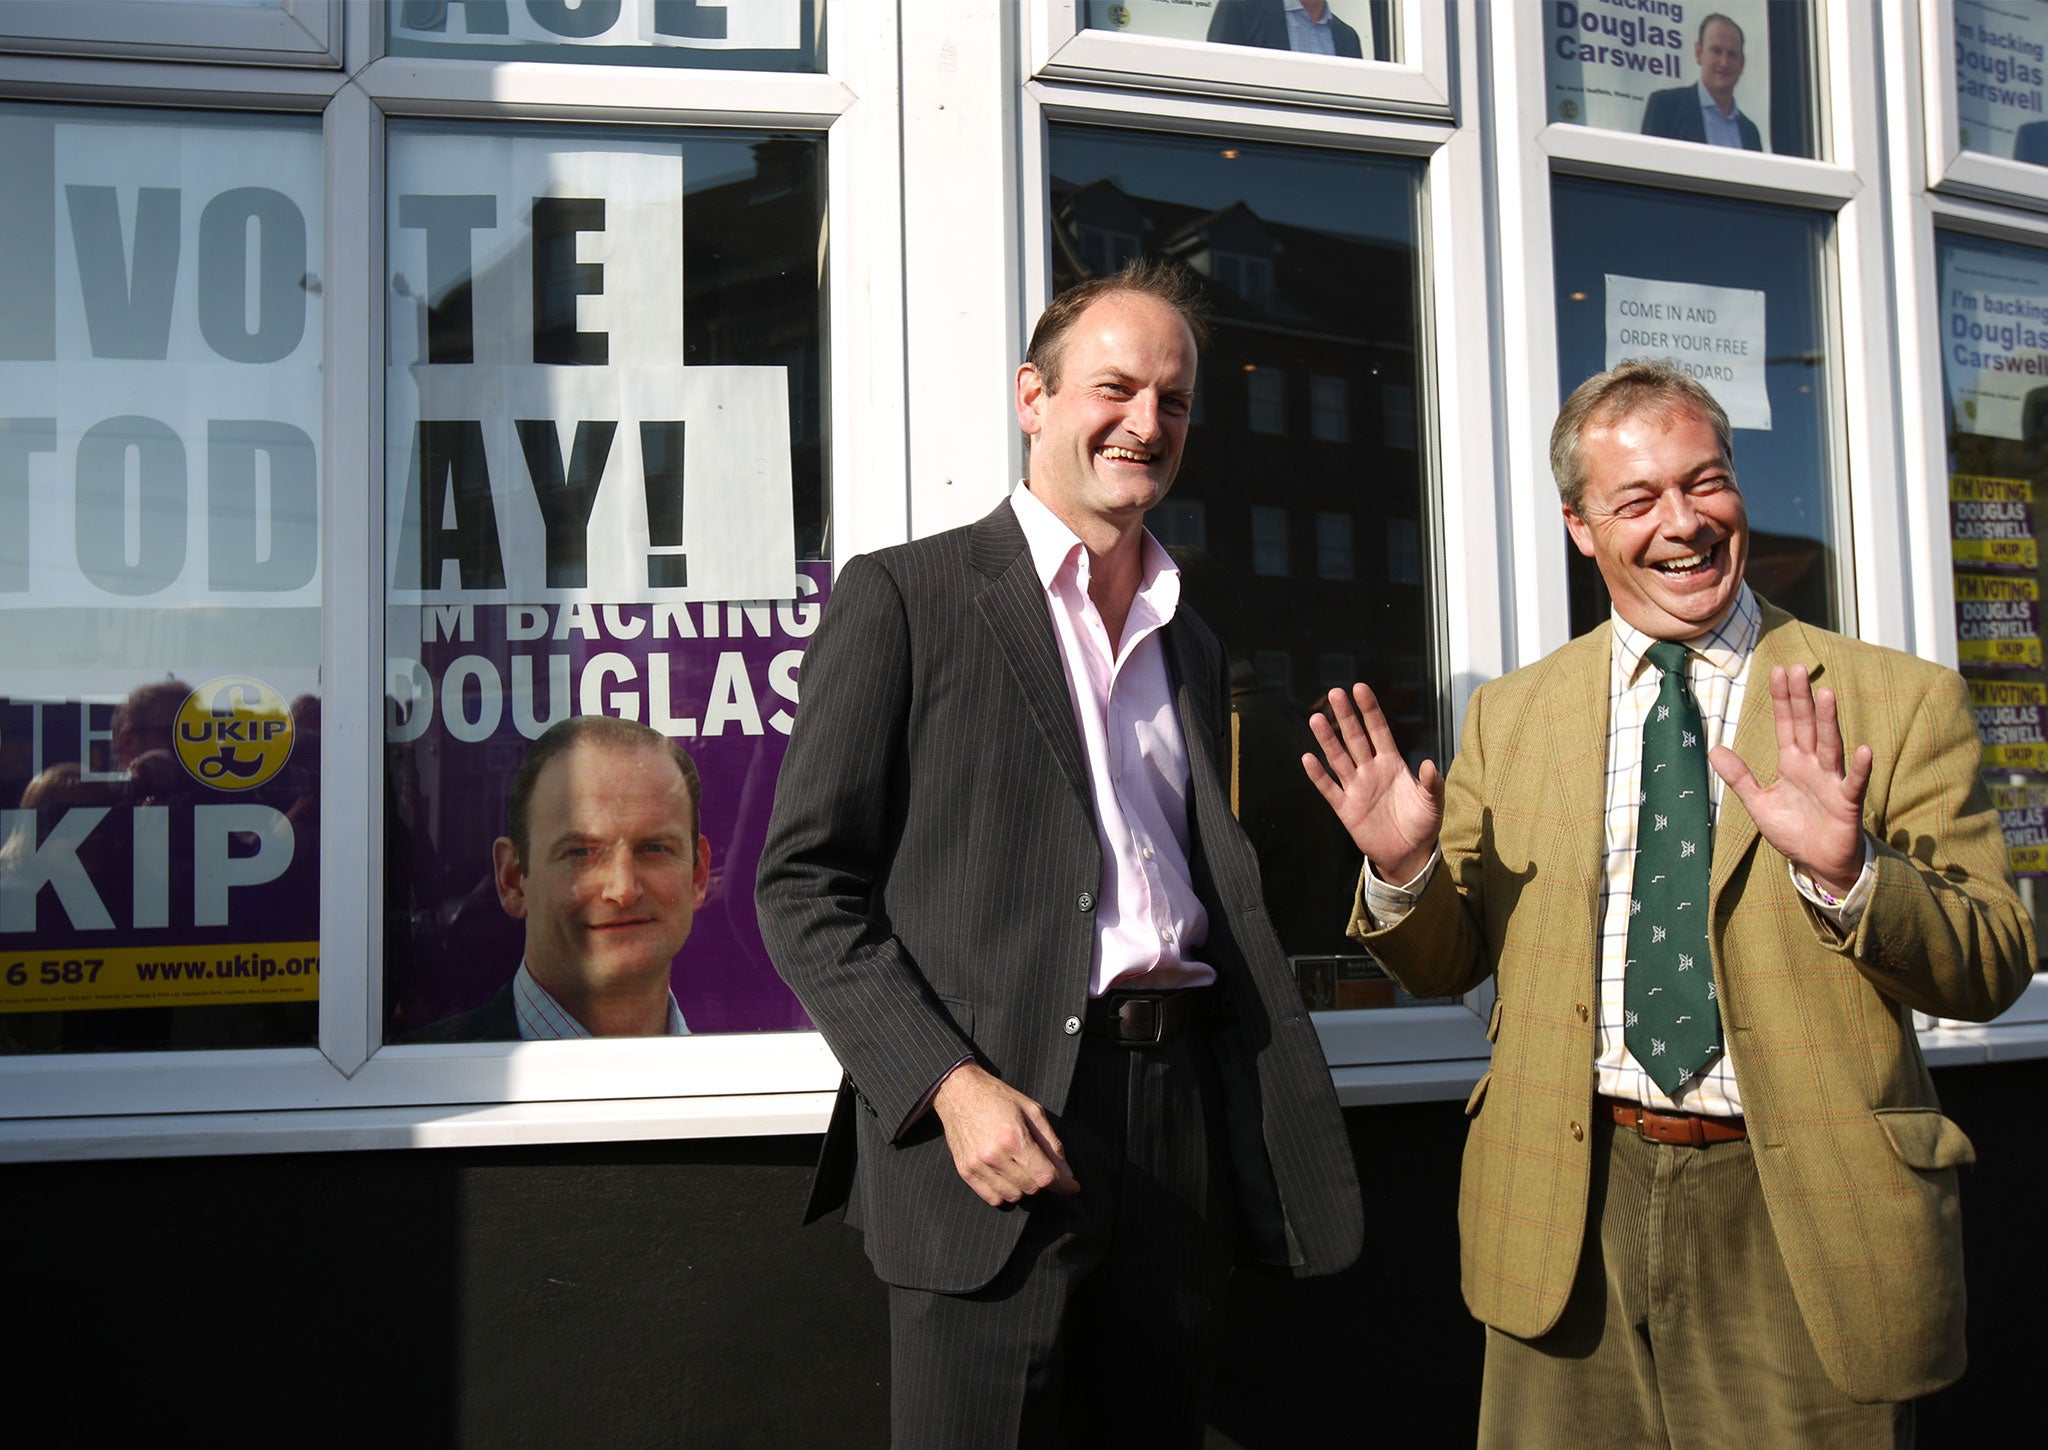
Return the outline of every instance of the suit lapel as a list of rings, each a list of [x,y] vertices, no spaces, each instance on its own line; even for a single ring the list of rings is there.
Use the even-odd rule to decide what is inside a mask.
[[[1557,678],[1539,693],[1547,710],[1541,736],[1555,753],[1549,761],[1566,819],[1559,840],[1572,843],[1571,862],[1581,882],[1599,890],[1605,844],[1606,741],[1610,700],[1612,626],[1604,624],[1559,651]]]
[[[1092,800],[1078,727],[1044,593],[1019,524],[1007,499],[972,527],[970,535],[970,562],[989,582],[975,600],[1051,751],[1083,804],[1092,811]]]
[[[1791,616],[1758,599],[1763,613],[1762,631],[1751,659],[1744,691],[1744,702],[1732,747],[1763,785],[1773,782],[1777,767],[1777,741],[1769,685],[1771,668],[1805,664],[1812,679],[1819,680],[1822,668],[1801,626]],[[1716,896],[1759,838],[1756,823],[1735,793],[1724,786],[1716,823],[1711,888]]]

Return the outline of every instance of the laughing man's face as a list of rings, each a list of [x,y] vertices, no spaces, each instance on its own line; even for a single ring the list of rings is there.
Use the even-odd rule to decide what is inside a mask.
[[[1640,413],[1593,424],[1580,437],[1586,485],[1577,509],[1565,508],[1566,527],[1581,553],[1595,560],[1621,618],[1656,639],[1685,640],[1706,632],[1725,617],[1739,594],[1750,548],[1746,512],[1731,466],[1708,419],[1688,406],[1665,413]]]

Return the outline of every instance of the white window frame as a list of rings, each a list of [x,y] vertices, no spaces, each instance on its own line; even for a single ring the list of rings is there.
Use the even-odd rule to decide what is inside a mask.
[[[1042,79],[1193,94],[1234,95],[1286,102],[1450,119],[1454,111],[1450,12],[1463,7],[1417,0],[1392,0],[1391,11],[1406,54],[1401,62],[1316,56],[1171,38],[1115,33],[1085,27],[1086,0],[1025,0],[1026,57],[1031,74]]]
[[[1169,79],[1164,71],[1133,81],[1139,38],[1096,34],[1070,41],[1116,46],[1119,85],[1079,83],[1064,66],[1046,66],[1023,88],[1022,175],[1045,177],[1048,126],[1060,122],[1311,145],[1323,149],[1422,157],[1428,164],[1421,200],[1421,317],[1426,357],[1419,361],[1416,429],[1431,502],[1426,542],[1436,595],[1434,651],[1448,743],[1476,685],[1503,672],[1504,581],[1512,576],[1512,537],[1498,492],[1504,473],[1495,417],[1493,296],[1470,279],[1493,275],[1497,261],[1484,230],[1470,220],[1491,213],[1478,120],[1455,125],[1449,105],[1411,109],[1386,103],[1345,109],[1276,106],[1244,98],[1275,94],[1255,87]],[[1495,993],[1490,980],[1456,1005],[1317,1012],[1314,1020],[1343,1103],[1463,1098],[1486,1068],[1485,1024]],[[984,280],[992,294],[1021,279],[1021,317],[1035,317],[1049,299],[1051,270],[1043,183],[1023,192],[1022,265],[1016,272]],[[1406,33],[1424,55],[1447,41],[1452,20],[1465,35],[1479,35],[1488,6],[1472,0],[1431,8],[1403,2]],[[1482,95],[1487,84],[1476,45],[1458,46],[1458,75],[1442,72],[1443,94]],[[1059,5],[1033,6],[1026,18],[1042,23]],[[1304,64],[1319,58],[1278,56],[1278,63]],[[1208,54],[1236,48],[1181,45]],[[913,355],[925,343],[913,330]]]
[[[0,0],[0,47],[45,54],[125,57],[332,68],[341,66],[344,0],[280,0],[276,8],[236,8],[171,0],[97,0],[89,5],[33,0]]]
[[[2048,170],[1955,149],[1953,8],[1946,4],[1885,16],[1883,42],[1924,85],[1917,97],[1904,85],[1885,110],[1893,193],[1904,200],[1893,209],[1892,236],[1898,275],[1897,321],[1903,474],[1899,504],[1908,537],[1929,541],[1907,578],[1913,617],[1924,622],[1916,637],[1917,653],[1953,668],[1957,665],[1948,484],[1937,233],[1945,232],[2048,249]],[[2048,1056],[2048,973],[2037,974],[2022,999],[1991,1025],[1919,1018],[1931,1060],[1956,1062]],[[2034,176],[2035,194],[2019,195],[1976,185],[1969,165],[1958,186],[1954,167],[1967,162]],[[2048,882],[2023,883],[2023,889],[2048,893]]]
[[[95,59],[0,59],[0,97],[208,107],[223,104],[322,115],[327,163],[323,536],[322,977],[318,1048],[0,1057],[0,1159],[812,1132],[822,1127],[840,1072],[817,1032],[746,1033],[604,1042],[382,1046],[383,640],[384,140],[387,119],[433,117],[810,130],[826,136],[832,511],[835,560],[906,537],[901,219],[896,15],[892,7],[828,0],[831,72],[821,75],[687,72],[689,109],[676,108],[677,69],[380,57],[382,10],[348,7],[350,73],[266,72]],[[334,480],[365,479],[368,496]]]
[[[1965,149],[1960,144],[1959,106],[1955,83],[1955,10],[1950,0],[1924,0],[1909,12],[1916,24],[1898,26],[1899,15],[1887,15],[1895,42],[1902,44],[1909,59],[1916,49],[1920,59],[1921,99],[1925,121],[1919,150],[1924,157],[1928,187],[1957,196],[1978,198],[2048,213],[2048,168]],[[1897,32],[1910,28],[1915,45]],[[1908,104],[1903,94],[1895,99],[1895,107]]]

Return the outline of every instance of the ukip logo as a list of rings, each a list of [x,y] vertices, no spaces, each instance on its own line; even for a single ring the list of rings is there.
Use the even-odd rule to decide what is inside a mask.
[[[252,789],[274,778],[287,762],[294,744],[294,723],[286,700],[270,686],[251,677],[229,676],[211,680],[195,688],[181,705],[175,721],[175,750],[186,771],[201,783],[218,790],[239,792]]]

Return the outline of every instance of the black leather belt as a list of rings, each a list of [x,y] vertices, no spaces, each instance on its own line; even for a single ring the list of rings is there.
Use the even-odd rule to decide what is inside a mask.
[[[1084,1021],[1085,1031],[1121,1047],[1138,1048],[1159,1045],[1189,1027],[1221,1020],[1225,996],[1212,985],[1157,992],[1112,991],[1089,1001]]]

